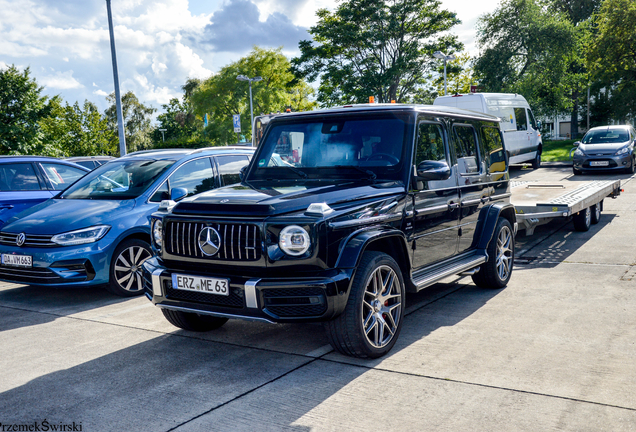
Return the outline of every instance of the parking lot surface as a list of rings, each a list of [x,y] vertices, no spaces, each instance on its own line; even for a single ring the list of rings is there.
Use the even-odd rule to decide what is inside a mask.
[[[55,290],[0,282],[0,425],[24,425],[80,427],[82,431],[330,431],[423,431],[537,431],[541,430],[616,431],[636,430],[636,183],[627,175],[572,176],[571,167],[548,167],[534,171],[515,168],[510,172],[517,180],[566,181],[621,177],[624,191],[617,200],[605,200],[601,221],[586,232],[575,232],[571,222],[557,221],[537,228],[533,236],[517,235],[517,259],[511,281],[504,290],[479,290],[468,277],[454,277],[407,298],[407,314],[398,343],[388,355],[378,360],[358,360],[333,352],[320,324],[280,325],[233,321],[210,333],[194,333],[173,328],[145,297],[122,299],[96,288],[81,290]]]

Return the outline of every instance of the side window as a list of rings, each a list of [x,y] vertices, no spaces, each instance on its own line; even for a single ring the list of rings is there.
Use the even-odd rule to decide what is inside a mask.
[[[532,112],[530,109],[527,109],[527,113],[531,124],[533,129],[536,130],[538,129],[536,121]]]
[[[427,160],[438,161],[447,161],[443,137],[443,130],[441,124],[431,123],[420,123],[418,127],[418,133],[415,154],[415,165],[417,166],[422,162]]]
[[[55,163],[40,163],[48,179],[52,185],[54,190],[64,190],[71,184],[86,174],[86,172],[74,167]]]
[[[459,174],[474,174],[479,173],[479,168],[477,146],[477,139],[475,129],[470,125],[458,124],[453,126],[454,144],[457,160]]]
[[[249,163],[248,157],[243,155],[229,155],[225,156],[217,156],[216,158],[220,175],[222,180],[223,185],[228,185],[238,183],[240,182],[239,172],[241,168]]]
[[[516,121],[517,130],[519,131],[523,131],[527,130],[527,123],[526,112],[525,108],[514,108],[514,112]]]
[[[498,129],[494,127],[483,127],[482,130],[484,154],[484,159],[486,171],[490,173],[497,172],[505,172],[506,168],[506,160],[500,133]]]
[[[32,164],[28,163],[19,163],[15,164],[7,164],[1,166],[2,173],[0,177],[3,181],[0,185],[0,189],[11,191],[19,191],[40,190],[42,189]]]
[[[183,188],[187,189],[187,196],[191,196],[197,194],[213,189],[217,187],[216,180],[209,158],[200,158],[186,163],[173,172],[169,178],[169,185],[170,189],[179,188]]]
[[[149,201],[152,202],[161,202],[162,200],[166,200],[170,199],[169,189],[168,187],[168,183],[166,180],[155,192],[152,196]]]

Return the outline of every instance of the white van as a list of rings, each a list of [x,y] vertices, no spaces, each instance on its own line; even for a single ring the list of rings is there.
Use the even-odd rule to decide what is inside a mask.
[[[503,134],[505,148],[509,156],[509,163],[519,163],[530,162],[535,169],[539,167],[541,162],[542,142],[537,123],[526,99],[522,96],[517,94],[495,93],[472,93],[468,94],[460,94],[449,96],[441,96],[435,99],[434,105],[439,105],[455,107],[493,115],[501,119],[500,126]]]

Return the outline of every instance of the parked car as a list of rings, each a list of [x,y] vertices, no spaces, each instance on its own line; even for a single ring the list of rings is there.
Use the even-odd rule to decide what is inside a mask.
[[[510,163],[531,163],[533,169],[539,168],[541,163],[542,145],[542,139],[540,131],[540,124],[535,119],[527,100],[519,94],[499,93],[469,93],[444,96],[440,96],[435,99],[434,104],[454,107],[479,112],[496,116],[500,118],[500,127],[502,131],[506,150]]]
[[[498,117],[449,107],[390,104],[354,106],[273,117],[240,183],[181,200],[171,211],[151,215],[155,256],[143,264],[146,295],[174,326],[193,331],[208,331],[221,327],[230,318],[276,323],[323,322],[330,342],[340,353],[371,359],[385,354],[394,346],[404,322],[406,292],[416,292],[455,274],[470,274],[479,287],[504,288],[513,271],[516,212],[510,201],[508,163]]]
[[[636,173],[636,156],[634,152],[634,146],[636,142],[636,130],[631,126],[627,125],[598,126],[589,130],[580,141],[574,143],[576,149],[573,155],[573,173],[577,175],[584,172],[603,171],[624,171],[632,174]]]
[[[80,156],[76,157],[71,157],[63,159],[69,161],[76,163],[85,167],[91,170],[96,168],[116,158],[115,157],[109,156]]]
[[[79,165],[52,157],[32,156],[0,156],[0,228],[13,216],[29,208],[54,196],[87,173],[89,169]]]
[[[35,206],[8,222],[0,232],[0,280],[57,287],[81,287],[105,284],[110,291],[122,297],[142,294],[141,264],[151,256],[149,218],[163,200],[176,200],[239,181],[238,171],[248,163],[254,150],[219,147],[210,149],[141,151],[119,158],[92,171],[58,196]]]

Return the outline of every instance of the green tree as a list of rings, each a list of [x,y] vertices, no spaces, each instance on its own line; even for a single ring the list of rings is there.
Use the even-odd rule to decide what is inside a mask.
[[[151,122],[151,116],[156,110],[155,108],[146,106],[139,101],[132,91],[129,91],[121,97],[121,101],[127,151],[132,152],[139,150],[147,149],[152,147],[152,141],[151,134],[153,130]],[[112,92],[106,99],[112,104],[105,112],[109,129],[115,132],[115,143],[118,148],[118,127],[115,102],[115,96]]]
[[[462,45],[454,35],[441,35],[460,22],[455,14],[440,8],[441,2],[437,0],[343,0],[333,13],[323,8],[317,12],[318,24],[309,30],[314,42],[306,40],[299,43],[300,57],[292,59],[293,70],[296,75],[311,82],[320,79],[318,99],[321,105],[326,106],[367,101],[369,96],[375,96],[378,102],[406,102],[421,96],[420,91],[427,81],[428,73],[434,66],[432,54],[436,51],[454,52],[462,49]]]
[[[636,2],[632,0],[605,0],[600,10],[594,17],[594,37],[590,37],[586,59],[592,77],[602,83],[600,90],[610,97],[613,117],[623,122],[633,119],[636,114],[636,33],[633,26],[636,21]]]
[[[587,77],[582,58],[582,41],[584,37],[585,25],[576,27],[564,11],[578,1],[573,0],[556,6],[557,0],[548,3],[537,0],[504,0],[495,11],[480,18],[478,25],[478,40],[482,53],[475,61],[475,72],[482,87],[489,91],[498,92],[514,92],[523,94],[540,115],[552,115],[568,112],[572,113],[573,131],[578,129],[577,115],[580,93],[587,85]]]
[[[201,143],[200,134],[203,128],[203,120],[195,114],[190,98],[202,82],[197,79],[188,79],[185,84],[181,87],[184,92],[182,99],[172,98],[168,104],[162,105],[164,112],[156,117],[159,124],[152,132],[152,138],[156,146],[161,147],[183,147],[196,146]],[[163,134],[161,129],[164,129]]]
[[[38,86],[36,80],[32,77],[28,67],[21,72],[13,65],[0,70],[0,154],[37,154],[42,144],[42,135],[39,122],[42,118],[47,116],[51,109],[48,103],[49,99],[41,94],[43,88]]]
[[[59,97],[54,97],[50,103],[51,109],[49,115],[40,121],[43,137],[43,146],[45,146],[45,154],[56,156],[112,155],[117,154],[116,135],[109,127],[106,118],[101,115],[94,104],[86,100],[82,106],[77,102],[72,105],[67,103],[63,106]]]
[[[237,80],[237,75],[245,75],[251,78],[261,76],[263,80],[252,83],[253,106],[254,115],[280,111],[290,108],[294,111],[312,110],[316,104],[309,99],[314,90],[302,80],[296,80],[290,69],[290,62],[282,53],[282,48],[274,49],[262,49],[256,47],[245,57],[224,67],[216,74],[202,82],[193,92],[190,98],[196,115],[202,118],[207,113],[209,117],[209,125],[205,130],[205,139],[214,145],[223,145],[236,142],[237,137],[233,130],[232,115],[241,113],[241,130],[247,139],[251,139],[249,86],[247,82]]]

